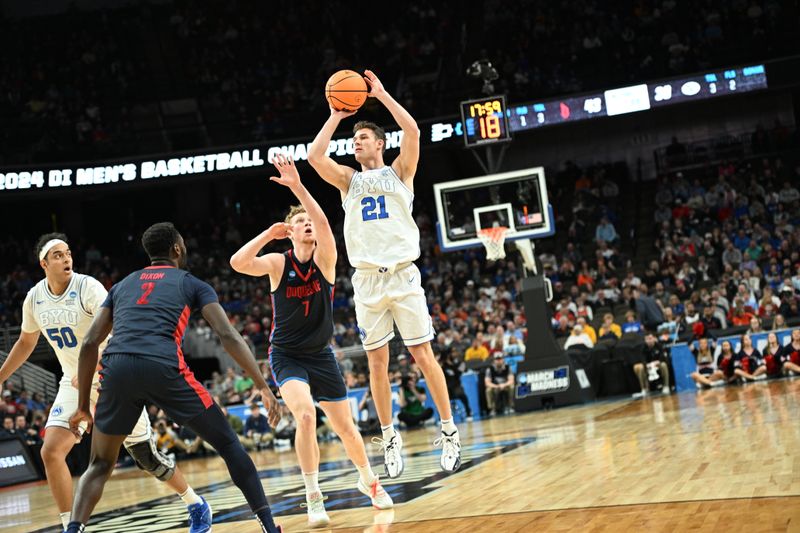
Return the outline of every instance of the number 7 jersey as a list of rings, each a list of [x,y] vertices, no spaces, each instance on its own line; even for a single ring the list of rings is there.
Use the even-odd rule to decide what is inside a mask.
[[[420,239],[419,230],[412,216],[413,194],[397,175],[392,167],[386,166],[377,169],[355,172],[350,181],[349,188],[342,205],[345,212],[344,225],[344,238],[350,264],[355,268],[394,267],[400,264],[414,261],[420,256]]]
[[[41,332],[53,349],[62,368],[63,376],[62,381],[69,381],[76,375],[80,348],[84,337],[88,331],[96,313],[107,296],[107,291],[99,281],[90,276],[77,273],[73,273],[66,289],[61,295],[54,295],[49,289],[46,278],[38,282],[28,293],[23,304],[23,317],[21,329],[26,333]],[[105,342],[101,347],[101,352],[105,346]]]

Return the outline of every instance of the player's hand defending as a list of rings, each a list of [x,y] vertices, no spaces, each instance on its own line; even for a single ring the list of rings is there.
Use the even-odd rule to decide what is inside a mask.
[[[384,95],[387,94],[384,87],[382,83],[378,78],[373,71],[369,70],[365,70],[365,74],[364,78],[370,88],[370,92],[368,93],[368,97],[372,97],[379,98]]]
[[[270,240],[276,240],[288,238],[291,236],[291,225],[281,222],[279,222],[272,225],[267,231]]]
[[[270,177],[270,180],[285,186],[293,190],[301,185],[300,177],[292,158],[279,153],[272,161],[273,164],[280,174],[278,177]]]
[[[81,439],[80,424],[84,422],[88,423],[86,433],[90,433],[93,425],[93,418],[89,413],[78,408],[71,416],[69,420],[70,431],[75,435],[77,439]]]
[[[280,403],[269,388],[260,388],[262,402],[263,402],[268,411],[267,416],[269,425],[274,428],[276,427],[281,418],[280,411]]]

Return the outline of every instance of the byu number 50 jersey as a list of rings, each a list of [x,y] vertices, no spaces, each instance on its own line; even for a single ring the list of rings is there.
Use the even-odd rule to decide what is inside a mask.
[[[60,296],[53,295],[49,289],[46,278],[37,283],[28,293],[23,304],[23,312],[22,331],[29,333],[40,331],[45,337],[55,352],[63,371],[62,381],[69,381],[76,375],[81,344],[96,314],[107,295],[107,291],[100,282],[91,276],[73,273],[67,289]],[[100,354],[105,346],[105,341],[100,348]]]
[[[385,166],[381,168],[365,171],[356,171],[351,178],[348,191],[342,204],[345,212],[344,233],[346,247],[350,264],[355,268],[390,267],[415,260],[420,256],[419,230],[412,216],[413,194],[397,175],[391,166]]]

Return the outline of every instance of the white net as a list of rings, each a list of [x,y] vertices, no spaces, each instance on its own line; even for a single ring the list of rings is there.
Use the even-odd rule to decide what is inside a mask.
[[[486,250],[488,260],[496,260],[504,258],[506,257],[504,245],[506,233],[508,229],[507,227],[498,226],[481,229],[478,231],[478,235]]]

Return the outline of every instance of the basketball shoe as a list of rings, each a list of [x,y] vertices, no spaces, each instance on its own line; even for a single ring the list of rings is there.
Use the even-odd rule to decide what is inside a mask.
[[[317,492],[312,495],[306,495],[306,503],[308,518],[308,526],[312,528],[327,527],[330,523],[330,519],[326,512],[324,504],[324,498],[322,494]]]
[[[202,502],[194,504],[188,506],[189,516],[189,533],[206,533],[211,531],[212,521],[212,511],[210,506],[205,499],[201,497]]]
[[[393,508],[393,502],[390,496],[385,491],[381,485],[377,476],[371,485],[367,485],[359,478],[357,487],[360,492],[370,498],[373,506],[377,509],[382,510]]]
[[[434,447],[442,445],[442,454],[440,460],[440,465],[443,471],[450,473],[457,471],[461,465],[461,451],[460,440],[458,430],[451,434],[447,434],[443,430],[440,437],[434,441]]]
[[[388,441],[378,437],[373,437],[372,442],[379,445],[383,450],[385,462],[385,470],[388,477],[392,479],[399,477],[402,473],[404,469],[404,463],[402,453],[403,442],[399,432],[395,432],[394,436]]]

